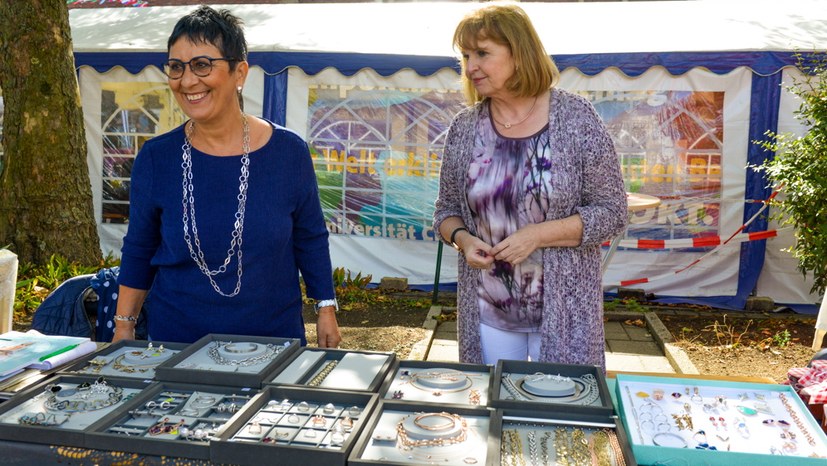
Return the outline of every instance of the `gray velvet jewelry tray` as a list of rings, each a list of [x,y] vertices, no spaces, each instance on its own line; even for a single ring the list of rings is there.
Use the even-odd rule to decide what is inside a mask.
[[[425,403],[420,404],[393,400],[381,400],[365,426],[362,434],[348,459],[348,466],[407,465],[424,465],[439,464],[448,466],[457,465],[499,466],[499,446],[494,429],[493,415],[495,411],[482,407],[458,406],[437,406]],[[464,422],[464,438],[456,442],[446,438],[446,445],[421,446],[412,446],[404,450],[399,441],[399,425],[423,415],[438,418],[452,419],[452,426],[456,428],[456,421],[460,419]],[[432,427],[426,430],[433,432],[437,430]]]
[[[535,410],[515,409],[496,409],[492,421],[493,426],[492,431],[497,433],[491,437],[497,439],[498,449],[498,455],[502,455],[503,429],[517,430],[521,439],[525,438],[527,430],[534,430],[536,434],[543,434],[547,431],[553,433],[555,428],[576,429],[587,430],[604,429],[612,432],[622,453],[622,458],[626,466],[638,466],[636,462],[627,433],[620,419],[615,416],[607,416],[598,414],[569,411],[558,415],[550,416],[546,413],[539,413]],[[543,460],[541,451],[535,443],[534,452],[539,458],[531,458],[531,444],[525,440],[523,450],[525,454],[522,463],[518,458],[515,464],[536,464],[538,459],[540,464],[549,464],[549,461]],[[556,457],[555,448],[549,448],[548,453],[551,458],[550,464],[557,464],[562,463]],[[610,464],[622,464],[613,460]],[[541,439],[534,442],[542,442]]]
[[[203,337],[156,368],[155,377],[156,381],[190,383],[236,387],[261,388],[264,380],[300,349],[300,341],[296,339],[270,337],[221,334],[210,334]],[[244,359],[238,359],[242,364],[220,364],[210,357],[211,351],[216,352],[232,345],[243,347],[255,347],[258,355],[266,355],[276,351],[276,353],[253,364],[243,365]],[[218,353],[218,357],[225,357]]]
[[[273,372],[265,381],[265,385],[291,386],[337,390],[377,392],[396,359],[395,353],[312,348],[303,347],[295,356]]]
[[[155,369],[160,363],[151,367],[136,367],[132,372],[128,372],[129,368],[119,369],[123,366],[128,367],[128,364],[119,364],[128,351],[146,350],[150,342],[141,340],[122,340],[106,346],[95,352],[85,356],[68,366],[59,370],[58,374],[67,374],[97,376],[103,376],[108,379],[125,378],[149,381],[154,380],[155,374]],[[189,344],[170,342],[151,342],[155,349],[163,347],[164,351],[169,351],[172,356],[187,348]],[[94,364],[93,361],[105,362],[105,364]]]
[[[388,373],[379,391],[381,398],[404,402],[423,403],[437,403],[441,405],[481,406],[487,406],[492,392],[494,380],[494,367],[490,365],[410,360],[397,360],[392,369]],[[452,379],[443,385],[436,383],[439,378],[452,377],[456,375],[461,378],[455,385]],[[473,398],[477,398],[478,402],[473,404]]]
[[[103,408],[72,412],[71,408],[63,410],[55,409],[47,409],[45,404],[53,393],[58,406],[60,401],[72,402],[79,401],[90,402],[97,397],[81,398],[85,389],[78,389],[85,384],[93,385],[100,378],[93,376],[56,375],[15,395],[0,405],[0,439],[32,443],[80,447],[84,447],[86,433],[95,422],[124,405],[128,404],[131,397],[136,395],[149,386],[147,382],[131,379],[106,380],[109,387],[116,387],[120,389],[119,400]],[[20,416],[43,413],[43,421],[48,420],[51,415],[55,415],[54,421],[63,420],[60,425],[28,425],[19,423]],[[57,392],[45,392],[48,386],[60,386],[61,390]],[[100,399],[112,400],[106,395]],[[64,396],[57,397],[62,391]]]
[[[103,450],[124,451],[153,455],[180,457],[208,460],[212,442],[260,391],[256,390],[212,385],[169,383],[154,383],[120,409],[102,418],[88,429],[84,447]],[[175,427],[183,420],[183,425],[163,433],[158,427]],[[191,435],[199,430],[206,436],[202,437]],[[233,410],[224,409],[233,404]]]
[[[499,360],[496,366],[492,394],[488,406],[500,408],[523,409],[556,412],[580,412],[606,416],[614,415],[614,409],[603,371],[598,366],[562,364],[511,360]],[[546,376],[571,378],[575,382],[576,394],[572,396],[535,396],[520,387],[524,378],[538,373]],[[503,376],[509,376],[511,387],[506,386]],[[517,396],[512,392],[517,391]]]
[[[277,464],[281,466],[314,464],[327,466],[345,465],[347,457],[360,435],[365,424],[377,402],[378,395],[363,392],[269,386],[262,390],[224,429],[217,440],[211,443],[211,462],[243,465]],[[350,419],[351,430],[343,434],[341,443],[332,441],[334,431],[346,418]],[[313,422],[317,416],[326,421],[324,427]]]

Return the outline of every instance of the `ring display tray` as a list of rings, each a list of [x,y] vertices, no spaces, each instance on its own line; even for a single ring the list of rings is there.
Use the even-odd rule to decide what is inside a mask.
[[[788,385],[761,384],[689,378],[655,377],[617,374],[615,386],[619,409],[635,456],[640,464],[654,464],[668,459],[691,464],[704,464],[712,466],[727,466],[735,464],[748,464],[752,466],[775,466],[781,464],[788,466],[827,464],[827,437],[793,389]]]
[[[508,360],[499,360],[495,371],[492,396],[488,406],[515,409],[533,409],[553,411],[576,411],[611,417],[614,413],[611,397],[602,369],[596,366],[562,364]]]
[[[498,465],[497,442],[490,441],[493,424],[491,418],[494,411],[484,408],[453,406],[440,407],[430,404],[405,403],[392,400],[382,400],[375,411],[370,417],[361,437],[351,453],[348,462],[349,466],[386,465]]]
[[[271,386],[264,389],[227,427],[211,447],[212,462],[249,465],[274,464],[272,459],[277,458],[278,465],[344,465],[348,455],[363,429],[365,421],[377,402],[378,395],[369,393]]]
[[[86,431],[97,421],[122,406],[148,386],[146,382],[130,379],[108,380],[102,377],[66,375],[57,375],[17,394],[0,406],[0,439],[34,443],[80,447],[84,447]]]
[[[379,392],[384,399],[422,403],[437,403],[441,405],[453,404],[471,406],[486,406],[489,400],[493,381],[493,367],[488,365],[421,361],[400,360],[388,374]]]
[[[121,340],[82,358],[75,363],[59,371],[60,374],[69,374],[99,376],[103,376],[107,378],[128,378],[148,380],[154,379],[155,373],[155,368],[189,346],[188,344],[167,342],[151,342],[135,340]]]
[[[301,347],[298,339],[220,334],[209,334],[193,343],[188,347],[157,367],[155,371],[155,379],[159,381],[260,388],[266,377],[291,357]]]
[[[565,464],[593,464],[603,466],[637,466],[624,426],[616,417],[572,412],[559,416],[550,417],[546,415],[539,416],[536,411],[508,409],[497,409],[492,421],[499,440],[498,460],[496,464],[508,465]]]
[[[126,451],[152,455],[171,456],[209,460],[211,441],[219,435],[230,420],[242,410],[258,392],[258,390],[202,385],[167,383],[154,383],[121,409],[95,423],[87,433],[85,447],[105,450]]]
[[[274,375],[264,382],[268,385],[290,385],[337,390],[377,392],[396,359],[395,353],[311,348],[303,347],[293,359],[275,371]]]

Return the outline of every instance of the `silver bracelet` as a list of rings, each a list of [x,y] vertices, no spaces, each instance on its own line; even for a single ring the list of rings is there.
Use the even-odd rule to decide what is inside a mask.
[[[130,316],[120,315],[117,314],[113,316],[113,320],[116,321],[123,321],[136,323],[138,319],[134,316]]]

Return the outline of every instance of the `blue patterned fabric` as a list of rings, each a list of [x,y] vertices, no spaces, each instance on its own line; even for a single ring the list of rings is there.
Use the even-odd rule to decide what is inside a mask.
[[[118,294],[118,275],[121,267],[116,266],[114,267],[102,269],[89,280],[90,285],[98,295],[98,304],[97,317],[95,331],[95,341],[106,342],[111,341],[114,335],[114,326],[113,317],[116,313]],[[146,315],[143,311],[139,317],[136,327],[136,339],[142,340],[146,338]]]

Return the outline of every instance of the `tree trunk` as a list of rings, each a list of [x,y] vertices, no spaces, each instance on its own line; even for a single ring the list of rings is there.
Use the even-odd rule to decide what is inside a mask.
[[[45,263],[52,254],[59,254],[70,260],[90,265],[100,264],[101,252],[93,209],[91,188],[86,160],[87,152],[80,96],[74,62],[66,0],[0,0],[0,83],[5,101],[3,143],[5,150],[3,172],[0,176],[0,246],[9,244],[23,262]]]

